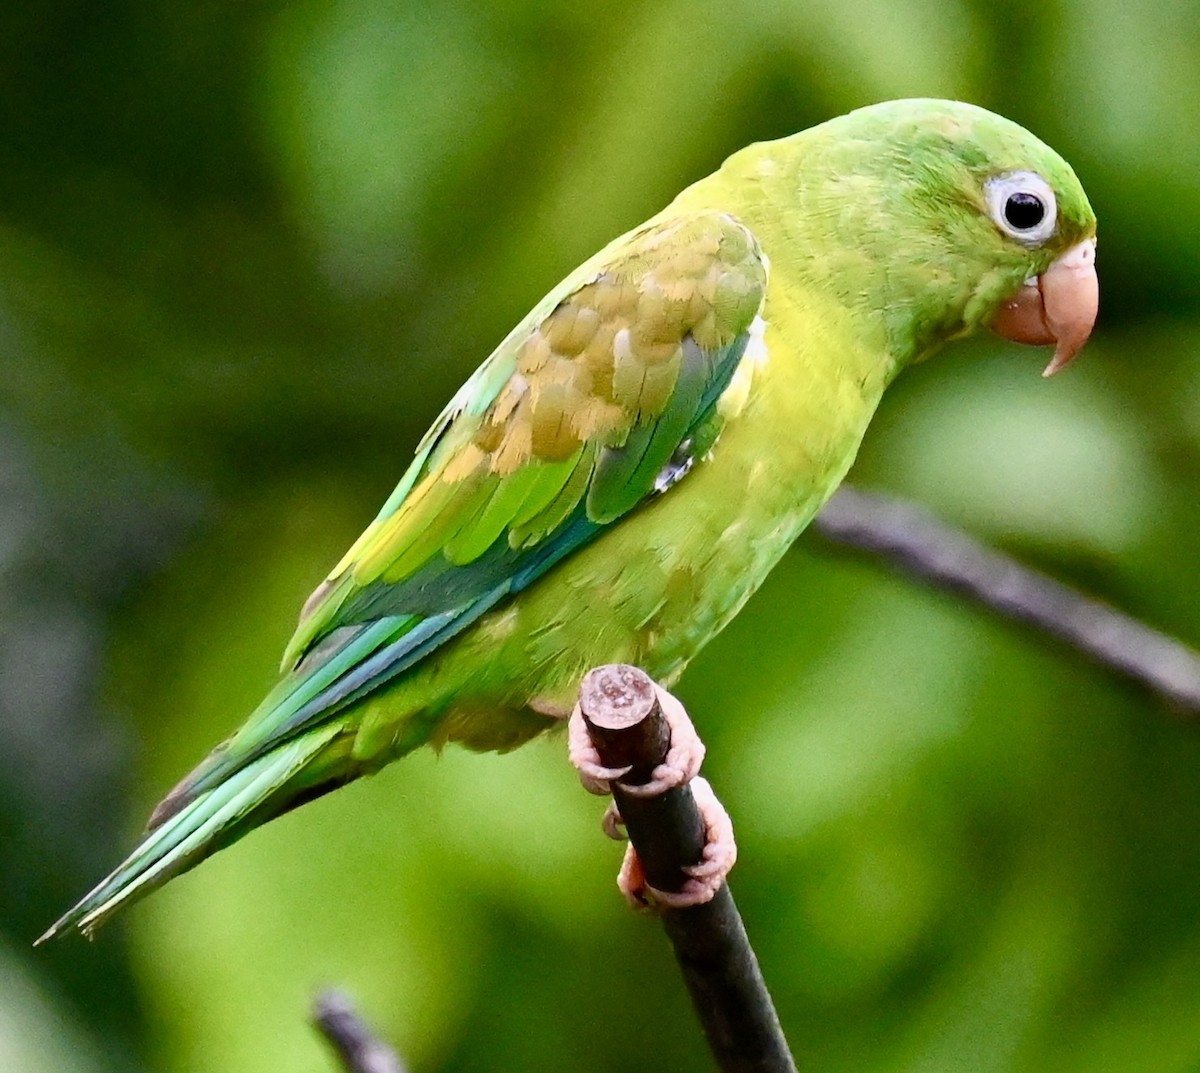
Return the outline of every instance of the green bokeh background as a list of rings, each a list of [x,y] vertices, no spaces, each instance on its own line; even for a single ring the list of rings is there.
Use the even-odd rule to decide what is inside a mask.
[[[981,0],[564,3],[349,0],[8,0],[0,18],[0,1069],[17,1073],[316,1073],[333,1065],[302,1020],[316,988],[340,982],[417,1071],[707,1069],[710,1065],[659,929],[626,911],[611,886],[620,852],[598,834],[599,802],[580,792],[557,739],[504,758],[424,754],[278,821],[136,908],[91,944],[70,940],[32,951],[28,942],[124,851],[154,800],[258,701],[305,595],[370,518],[446,397],[542,292],[576,263],[749,140],[782,135],[881,97],[945,94],[989,106],[1031,127],[1073,161],[1101,218],[1102,323],[1084,361],[1049,384],[1036,376],[1044,357],[985,339],[908,373],[886,400],[854,474],[858,482],[916,497],[956,523],[1195,643],[1200,640],[1197,564],[1200,524],[1200,6],[1178,0],[985,3]],[[1200,1070],[1200,735],[1158,702],[1049,641],[805,536],[734,625],[696,661],[680,688],[709,744],[708,772],[737,821],[742,857],[733,883],[795,1050],[809,1070],[895,1073]]]

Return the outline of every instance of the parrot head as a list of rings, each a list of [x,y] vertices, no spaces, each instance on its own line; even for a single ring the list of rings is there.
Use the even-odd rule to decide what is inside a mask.
[[[1056,347],[1045,375],[1060,371],[1078,352],[1090,334],[1099,306],[1095,268],[1095,216],[1074,171],[1059,154],[1019,125],[976,106],[944,99],[895,100],[862,108],[785,139],[749,147],[726,162],[731,180],[760,187],[759,203],[786,201],[795,207],[784,219],[790,247],[807,260],[796,269],[813,286],[833,290],[836,301],[885,333],[884,345],[898,365],[923,360],[947,341],[989,327],[1012,341]]]
[[[1088,339],[1098,311],[1099,290],[1095,267],[1096,217],[1074,172],[1059,154],[1017,124],[976,106],[941,100],[892,101],[844,116],[847,126],[863,125],[863,143],[883,143],[868,168],[880,172],[882,184],[894,184],[893,197],[883,197],[890,216],[903,222],[891,231],[903,244],[906,234],[912,246],[900,255],[914,259],[915,285],[932,298],[931,310],[943,301],[947,275],[956,276],[957,300],[940,305],[961,317],[961,324],[941,324],[946,339],[988,326],[1004,337],[1020,343],[1056,346],[1044,375],[1049,376],[1067,366]]]

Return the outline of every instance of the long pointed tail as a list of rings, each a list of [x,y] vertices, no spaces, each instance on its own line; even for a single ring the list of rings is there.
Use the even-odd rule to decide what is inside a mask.
[[[236,840],[255,826],[295,804],[298,795],[312,796],[313,786],[299,786],[297,778],[338,732],[335,726],[325,726],[287,742],[227,777],[223,782],[196,797],[151,830],[120,865],[37,939],[35,946],[75,927],[88,936],[115,912],[198,863],[203,858]]]

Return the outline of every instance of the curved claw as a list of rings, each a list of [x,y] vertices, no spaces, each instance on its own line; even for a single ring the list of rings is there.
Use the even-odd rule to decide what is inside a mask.
[[[592,742],[581,712],[577,705],[568,720],[568,752],[570,761],[577,771],[582,785],[588,792],[598,795],[608,795],[611,791],[611,784],[629,772],[630,767],[608,768],[603,765],[598,752]]]
[[[602,830],[606,836],[615,841],[628,841],[628,836],[624,826],[624,822],[617,807],[615,802],[610,802],[602,818],[601,825]]]
[[[650,782],[634,785],[622,784],[623,790],[632,797],[655,797],[675,787],[686,785],[696,777],[705,755],[705,747],[681,702],[670,693],[656,685],[655,687],[663,716],[670,729],[670,746],[663,763],[655,767]]]

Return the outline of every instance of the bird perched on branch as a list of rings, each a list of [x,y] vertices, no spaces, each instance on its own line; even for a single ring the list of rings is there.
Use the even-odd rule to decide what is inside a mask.
[[[126,859],[42,938],[75,926],[88,933],[122,907],[283,812],[427,744],[505,751],[521,744],[570,714],[583,673],[598,663],[631,662],[668,685],[733,617],[846,474],[884,390],[902,368],[987,325],[1018,342],[1057,345],[1047,374],[1066,366],[1088,337],[1097,311],[1093,212],[1069,164],[1023,128],[974,106],[938,100],[907,100],[867,107],[782,140],[751,145],[568,275],[515,327],[448,403],[380,513],[306,602],[278,682],[243,726],[204,760],[156,807],[146,834]]]

